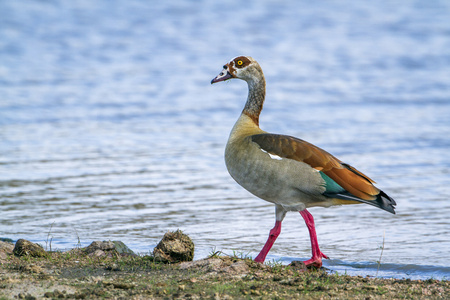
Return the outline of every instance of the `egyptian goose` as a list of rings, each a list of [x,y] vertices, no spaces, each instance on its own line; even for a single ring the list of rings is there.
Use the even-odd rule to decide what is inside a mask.
[[[267,241],[255,261],[262,264],[281,230],[281,223],[288,211],[298,211],[303,218],[309,231],[312,251],[312,258],[304,262],[306,266],[322,267],[322,258],[329,258],[319,250],[313,217],[306,209],[317,206],[324,207],[338,205],[366,203],[395,214],[394,210],[396,203],[392,198],[373,185],[374,181],[353,167],[341,161],[322,149],[303,140],[290,136],[267,133],[259,128],[259,117],[265,98],[265,79],[261,68],[257,61],[248,56],[240,56],[233,59],[223,67],[222,72],[212,80],[211,84],[235,78],[241,79],[247,82],[249,91],[247,101],[241,114],[230,134],[225,151],[225,160],[227,168],[230,174],[240,185],[253,194],[262,199],[275,204],[276,209],[275,213],[276,219],[275,226],[271,230]]]

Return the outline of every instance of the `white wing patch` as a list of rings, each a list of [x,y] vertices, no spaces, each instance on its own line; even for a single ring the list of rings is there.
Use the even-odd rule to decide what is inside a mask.
[[[268,154],[269,155],[271,159],[278,160],[282,160],[282,157],[272,154],[268,152],[261,148],[261,152],[262,150],[263,152]]]

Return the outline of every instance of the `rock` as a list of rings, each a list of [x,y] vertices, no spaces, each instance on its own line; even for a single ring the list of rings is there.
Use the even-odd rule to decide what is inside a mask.
[[[15,245],[9,242],[1,241],[0,242],[0,263],[4,260],[6,260],[9,254],[10,256],[13,252],[14,246]]]
[[[190,238],[190,237],[183,233],[179,230],[173,232],[167,232],[159,243],[154,249],[153,254],[155,260],[164,262],[169,263],[173,263],[183,261],[192,261],[194,256],[194,244]]]
[[[123,242],[119,241],[94,241],[88,246],[82,249],[87,253],[87,254],[98,257],[107,255],[107,253],[114,252],[120,254],[132,255],[136,255],[133,251],[126,246]]]
[[[298,271],[307,271],[307,268],[304,262],[302,261],[293,261],[288,265],[293,269],[294,269]]]
[[[13,253],[18,256],[24,256],[43,257],[47,257],[48,253],[39,245],[31,242],[24,239],[19,239],[16,243],[14,249],[13,248]]]
[[[98,257],[102,257],[107,255],[103,250],[97,249],[95,251],[90,253],[89,255],[91,256]]]
[[[135,256],[136,254],[122,242],[120,241],[113,241],[114,247],[115,245],[115,250],[120,254],[126,254],[130,255]]]
[[[93,241],[90,245],[84,248],[84,251],[89,254],[93,253],[98,250],[105,251],[110,251],[114,249],[114,245],[112,241]]]

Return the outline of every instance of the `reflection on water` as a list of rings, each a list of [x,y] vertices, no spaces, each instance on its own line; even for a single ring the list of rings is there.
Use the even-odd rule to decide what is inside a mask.
[[[297,136],[320,146],[366,173],[398,202],[396,216],[365,206],[310,209],[315,218],[321,250],[331,258],[324,265],[334,271],[374,275],[385,236],[383,255],[379,276],[449,278],[449,232],[450,116],[450,26],[447,19],[450,7],[447,2],[397,4],[392,2],[362,3],[349,2],[329,3],[251,1],[243,8],[237,1],[193,3],[182,1],[146,2],[124,1],[28,2],[0,1],[0,237],[27,238],[44,244],[49,235],[54,247],[72,248],[80,238],[83,245],[99,239],[122,240],[135,251],[146,252],[152,249],[167,230],[183,229],[196,242],[196,258],[205,257],[213,248],[227,252],[235,250],[254,255],[260,250],[274,221],[274,206],[251,196],[230,179],[223,162],[223,150],[229,132],[245,101],[247,90],[243,81],[210,86],[209,82],[230,58],[243,54],[257,58],[266,73],[268,98],[261,119],[264,130]],[[268,258],[285,261],[310,257],[309,235],[300,215],[291,212],[285,219],[282,232]]]

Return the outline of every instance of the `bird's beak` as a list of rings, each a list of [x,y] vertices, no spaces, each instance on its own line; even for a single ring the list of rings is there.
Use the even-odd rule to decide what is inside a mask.
[[[212,78],[211,84],[227,80],[232,78],[233,77],[229,71],[225,68],[224,68],[219,75],[217,75],[213,80]]]

